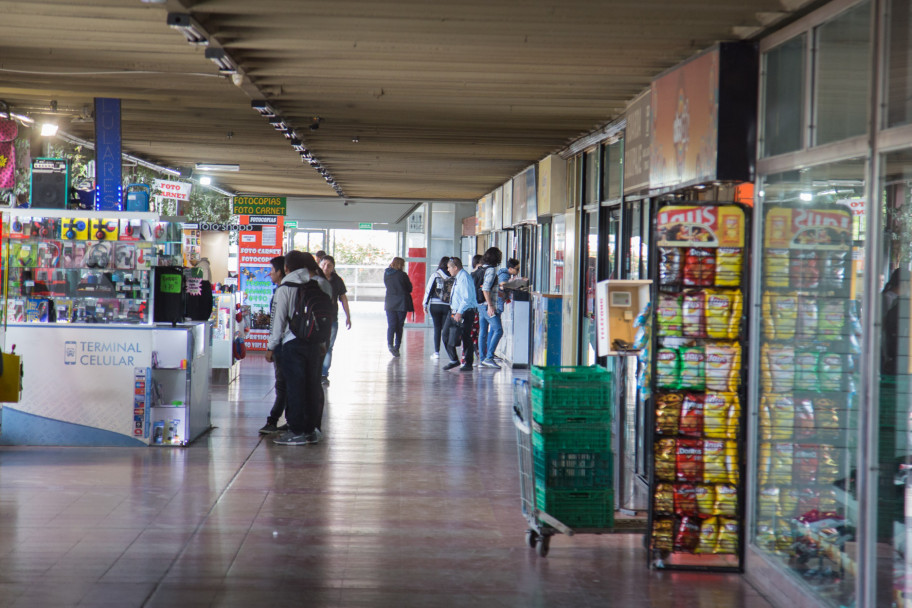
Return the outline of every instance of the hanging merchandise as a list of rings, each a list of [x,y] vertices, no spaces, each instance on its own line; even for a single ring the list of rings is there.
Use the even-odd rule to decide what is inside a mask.
[[[659,209],[656,222],[657,271],[654,349],[656,353],[650,425],[653,439],[649,548],[650,564],[655,568],[741,570],[744,543],[742,471],[744,448],[743,404],[745,400],[746,338],[745,308],[748,262],[746,255],[747,211],[740,204],[692,205],[668,204]]]
[[[18,134],[18,126],[16,121],[8,119],[0,119],[0,189],[13,188],[15,185],[16,161],[15,141]]]

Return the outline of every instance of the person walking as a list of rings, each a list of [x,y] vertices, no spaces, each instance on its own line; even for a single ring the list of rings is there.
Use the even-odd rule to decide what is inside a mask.
[[[430,357],[438,360],[440,348],[442,329],[450,309],[449,296],[446,292],[448,280],[452,280],[447,270],[449,257],[445,256],[440,261],[436,270],[430,277],[426,286],[423,302],[426,313],[431,316],[434,328],[434,352]]]
[[[285,416],[290,430],[273,439],[274,443],[282,445],[303,445],[319,442],[322,436],[320,430],[324,405],[324,392],[320,382],[320,372],[326,344],[305,342],[295,337],[289,325],[294,309],[294,303],[298,285],[318,277],[316,260],[310,254],[294,250],[285,255],[285,276],[274,296],[275,313],[267,345],[266,360],[272,362],[278,353],[278,361],[286,381],[286,403]],[[331,288],[324,278],[316,281],[327,295],[331,296]]]
[[[387,315],[388,326],[387,333],[388,349],[394,357],[399,357],[403,331],[405,320],[408,312],[414,312],[414,307],[411,296],[412,285],[408,276],[404,271],[405,260],[400,257],[394,257],[389,266],[384,273],[384,283],[386,287],[386,291],[384,307]]]
[[[459,328],[465,357],[465,362],[460,369],[464,371],[472,371],[474,351],[472,341],[472,329],[477,306],[474,283],[468,272],[464,268],[459,257],[451,257],[448,263],[448,273],[456,279],[452,292],[449,314],[444,325],[443,336],[448,336],[454,326]],[[452,369],[460,365],[456,347],[452,345],[445,339],[446,349],[450,362],[443,366],[444,370]]]
[[[472,326],[472,337],[473,353],[480,356],[479,345],[479,316],[476,312]],[[483,255],[479,254],[475,254],[472,258],[470,276],[474,284],[474,274],[483,264]],[[481,357],[479,356],[475,364],[480,364]],[[477,298],[477,289],[476,292],[476,303],[478,303]]]
[[[329,385],[328,375],[332,360],[333,347],[337,336],[339,326],[338,315],[340,302],[346,317],[346,328],[351,330],[351,317],[347,295],[347,290],[343,280],[335,271],[335,262],[334,257],[326,254],[320,262],[320,267],[332,289],[333,313],[333,322],[330,339],[328,343],[327,351],[323,363],[321,381],[324,387]]]
[[[259,434],[268,434],[287,430],[287,425],[278,426],[278,422],[284,413],[286,405],[286,381],[278,360],[280,355],[277,351],[273,357],[275,384],[275,399],[265,425],[259,429]],[[285,277],[285,256],[278,256],[271,259],[270,279],[275,287],[270,302],[270,331],[275,322],[275,290]]]
[[[502,260],[502,252],[496,247],[491,247],[484,253],[483,258],[484,275],[482,285],[482,292],[485,302],[479,304],[478,316],[479,320],[479,347],[480,365],[484,367],[499,369],[499,365],[493,359],[495,349],[503,334],[501,319],[502,308],[498,309],[498,304],[497,300],[499,291],[498,268]]]

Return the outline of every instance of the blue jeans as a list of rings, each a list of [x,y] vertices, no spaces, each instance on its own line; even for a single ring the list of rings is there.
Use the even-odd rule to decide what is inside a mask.
[[[333,324],[326,354],[323,360],[322,369],[322,377],[328,377],[329,369],[331,365],[332,361],[333,346],[337,336],[339,324],[337,319]]]
[[[488,359],[493,359],[495,352],[503,333],[501,318],[499,312],[492,316],[488,315],[487,307],[479,308],[479,341],[478,339],[480,357],[482,361]]]

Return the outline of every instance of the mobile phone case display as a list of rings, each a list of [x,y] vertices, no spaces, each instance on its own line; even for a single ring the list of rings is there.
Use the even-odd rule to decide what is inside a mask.
[[[860,324],[852,292],[852,212],[844,207],[793,208],[777,206],[764,211],[761,287],[762,322],[760,328],[759,428],[755,539],[759,547],[798,568],[837,583],[851,559],[845,549],[846,542],[854,540],[854,522],[853,453],[849,453],[856,386],[852,375],[858,364]]]
[[[3,226],[8,245],[4,250],[9,265],[6,319],[8,323],[39,322],[146,323],[152,321],[149,313],[150,287],[150,269],[161,258],[167,258],[173,248],[180,245],[166,240],[175,236],[167,223],[148,220],[87,217],[47,217],[15,215]]]
[[[199,261],[201,257],[201,231],[197,229],[182,229],[182,253],[183,257],[182,266],[187,267],[194,266],[196,261]]]
[[[237,322],[237,312],[241,298],[241,293],[218,294],[215,299],[215,316],[212,346],[212,370],[228,369],[228,383],[238,378],[240,364],[233,359],[233,342],[236,337],[244,338],[243,325]]]
[[[742,488],[744,383],[742,379],[745,360],[745,300],[747,269],[747,216],[744,207],[733,205],[666,205],[658,210],[656,225],[658,271],[653,329],[655,334],[651,397],[653,449],[649,546],[650,564],[658,568],[740,569],[743,543],[743,492]]]
[[[209,376],[210,372],[209,323],[200,323],[191,327],[193,331],[173,331],[169,329],[154,330],[151,377],[151,395],[152,445],[186,445],[210,427]]]

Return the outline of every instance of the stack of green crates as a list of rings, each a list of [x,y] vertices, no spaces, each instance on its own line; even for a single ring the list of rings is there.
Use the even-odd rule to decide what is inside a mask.
[[[532,440],[537,507],[570,527],[583,528],[608,528],[613,526],[613,464],[610,441],[611,405],[611,373],[601,367],[536,367],[532,368],[531,393],[533,425]]]

